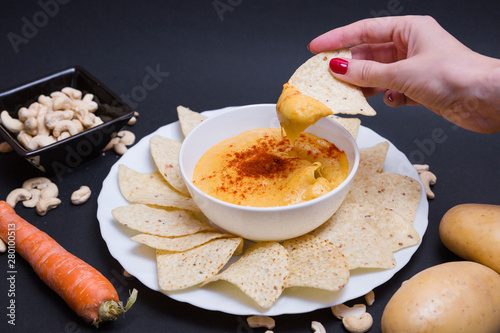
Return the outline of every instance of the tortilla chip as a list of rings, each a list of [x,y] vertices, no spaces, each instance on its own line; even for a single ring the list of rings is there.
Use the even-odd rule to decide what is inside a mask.
[[[186,196],[190,196],[189,192],[183,178],[182,177],[178,162],[181,143],[158,135],[152,137],[150,141],[150,151],[156,166],[163,177],[172,187]]]
[[[367,178],[373,175],[378,174],[383,172],[383,168],[389,147],[389,143],[386,141],[371,147],[359,149],[360,155],[360,161],[359,165],[358,170],[355,176],[354,181],[358,180],[362,178]]]
[[[207,118],[207,117],[197,112],[191,110],[183,106],[178,106],[177,109],[181,130],[185,138],[191,130]]]
[[[330,118],[334,120],[344,127],[353,137],[355,139],[357,138],[357,134],[361,123],[361,120],[358,118],[345,118],[334,116],[330,116]]]
[[[287,280],[287,287],[309,287],[322,289],[332,291],[337,291],[343,288],[347,283],[349,279],[349,266],[343,254],[339,251],[335,245],[328,241],[312,235],[305,235],[300,237],[285,241],[283,245],[289,253],[290,257],[290,274]]]
[[[344,203],[348,203],[371,204],[380,207],[391,209],[402,215],[407,223],[412,223],[415,217],[418,205],[420,200],[422,188],[420,183],[416,180],[404,175],[393,173],[381,173],[355,182],[345,200]]]
[[[204,244],[214,239],[229,237],[235,237],[232,235],[223,233],[213,231],[215,232],[200,232],[179,237],[166,237],[149,234],[139,234],[131,238],[132,240],[146,245],[152,248],[174,252],[182,252]]]
[[[337,79],[330,73],[329,63],[332,58],[340,57],[343,58],[351,58],[351,53],[349,49],[345,48],[339,50],[320,53],[312,57],[299,67],[291,77],[289,82],[297,88],[302,94],[307,95],[321,102],[331,109],[336,114],[340,113],[345,114],[359,114],[369,116],[376,115],[375,110],[369,105],[360,88]]]
[[[165,180],[158,170],[152,173],[139,173],[123,165],[119,165],[118,173],[120,190],[125,199],[131,202],[138,203],[156,205],[166,207],[172,207],[196,211],[201,211],[194,202],[192,198],[187,197],[181,194],[170,186]]]
[[[364,268],[394,268],[396,264],[391,245],[385,239],[381,234],[381,230],[377,227],[378,217],[373,210],[357,204],[348,204],[344,203],[334,215],[321,226],[312,232],[312,234],[333,243],[345,257],[348,263],[350,270],[361,267]]]
[[[205,284],[219,280],[224,280],[235,285],[258,304],[263,309],[268,309],[274,304],[281,294],[284,289],[289,273],[289,254],[283,246],[276,242],[259,242],[248,248],[240,258],[221,273],[213,277],[204,283]]]
[[[217,231],[208,224],[208,223],[198,220],[193,212],[184,210],[175,210],[171,211],[162,209],[154,208],[141,204],[134,204],[129,206],[119,207],[112,210],[112,214],[115,219],[122,224],[130,228],[141,232],[159,236],[172,237],[183,236],[193,234],[202,231]]]
[[[242,238],[233,237],[235,238],[223,238],[213,240],[207,243],[184,252],[173,252],[162,250],[156,250],[156,255],[158,274],[159,287],[165,291],[181,290],[204,282],[219,272],[228,262],[236,249],[242,241]]]

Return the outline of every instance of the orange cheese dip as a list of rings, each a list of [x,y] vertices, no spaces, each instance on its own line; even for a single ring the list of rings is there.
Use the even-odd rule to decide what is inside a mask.
[[[337,148],[334,144],[308,133],[301,133],[292,146],[287,137],[282,137],[280,128],[268,128],[248,131],[220,143],[208,150],[200,159],[195,167],[193,178],[194,185],[207,194],[226,202],[241,205],[259,207],[286,206],[314,199],[334,189],[347,177],[348,169],[348,161],[345,153]]]

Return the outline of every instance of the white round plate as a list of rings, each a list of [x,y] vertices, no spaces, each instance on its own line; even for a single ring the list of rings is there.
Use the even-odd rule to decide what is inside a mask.
[[[218,282],[210,284],[202,288],[194,287],[178,292],[164,292],[159,289],[154,249],[133,241],[129,239],[138,232],[125,227],[114,219],[111,212],[114,208],[129,205],[120,192],[118,181],[118,165],[122,164],[136,171],[146,173],[155,171],[156,168],[150,154],[149,143],[152,136],[159,135],[181,142],[183,138],[178,121],[160,128],[142,139],[132,147],[113,165],[104,181],[98,200],[97,216],[102,236],[111,254],[122,266],[128,272],[149,288],[163,293],[175,300],[188,303],[201,308],[239,315],[252,315],[256,314],[274,316],[283,314],[304,313],[339,304],[363,295],[389,280],[393,275],[407,264],[420,244],[395,252],[397,266],[393,269],[357,269],[352,271],[348,284],[341,291],[331,292],[309,288],[294,288],[286,289],[274,305],[266,311],[259,310],[253,301],[230,283]],[[391,143],[384,166],[384,171],[403,174],[421,182],[415,169],[403,153]],[[414,222],[414,226],[422,239],[428,223],[428,202],[423,190]],[[368,128],[360,126],[357,141],[359,148],[368,147],[387,140]],[[203,112],[206,117],[230,108]],[[264,107],[276,107],[270,103]]]

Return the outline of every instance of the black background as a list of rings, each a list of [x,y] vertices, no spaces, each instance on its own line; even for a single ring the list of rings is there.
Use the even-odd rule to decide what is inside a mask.
[[[177,120],[176,107],[183,104],[197,111],[257,103],[275,103],[285,82],[298,66],[311,56],[306,46],[314,37],[333,28],[364,18],[386,15],[426,14],[434,16],[443,26],[471,49],[490,56],[500,58],[498,3],[493,1],[320,1],[219,0],[228,6],[225,12],[217,12],[212,1],[60,1],[57,8],[52,6],[50,16],[43,14],[44,4],[56,1],[1,1],[0,9],[0,91],[75,64],[84,67],[119,95],[131,95],[135,87],[142,86],[149,66],[167,73],[160,84],[145,95],[131,97],[132,105],[140,114],[136,125],[130,128],[139,139],[161,126]],[[422,107],[390,108],[377,96],[368,100],[378,113],[376,117],[362,117],[362,123],[389,140],[408,156],[412,163],[427,163],[439,179],[433,189],[437,197],[430,202],[429,225],[420,247],[409,263],[388,282],[375,289],[376,301],[368,310],[373,316],[374,324],[370,332],[379,332],[382,310],[402,282],[425,268],[447,261],[460,260],[442,245],[437,232],[440,219],[447,210],[460,203],[471,202],[498,204],[500,178],[499,135],[481,135],[458,128]],[[32,210],[18,205],[16,209],[20,215],[50,235],[69,251],[98,269],[113,283],[122,299],[126,299],[129,288],[139,289],[139,298],[132,310],[115,322],[101,325],[99,331],[128,332],[251,332],[245,324],[246,317],[213,312],[175,301],[160,293],[148,289],[135,279],[125,280],[121,277],[121,266],[110,254],[101,236],[96,215],[98,193],[109,170],[119,157],[111,152],[87,162],[60,179],[53,179],[59,186],[62,205],[41,218]],[[29,266],[20,257],[16,262],[16,326],[7,325],[7,256],[0,256],[0,332],[88,332],[96,330],[76,316],[58,296],[40,281]],[[329,332],[344,332],[341,322],[327,308],[304,314],[277,316],[275,332],[310,332],[311,320],[321,321]],[[4,199],[11,190],[20,186],[24,180],[41,174],[13,153],[0,155],[0,198]],[[81,185],[88,185],[94,191],[90,201],[82,206],[71,206],[69,196]],[[10,40],[15,35],[25,38],[17,45]],[[27,31],[26,22],[39,26]],[[433,132],[443,133],[438,140],[433,139]],[[350,304],[363,301],[354,299]],[[266,329],[253,329],[262,333]]]

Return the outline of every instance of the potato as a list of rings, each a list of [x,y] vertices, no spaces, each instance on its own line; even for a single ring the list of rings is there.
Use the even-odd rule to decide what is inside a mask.
[[[440,236],[442,241],[447,248],[459,256],[467,260],[475,261],[487,266],[500,273],[500,206],[483,204],[463,204],[451,208],[442,218],[439,229]]]
[[[431,267],[422,271],[403,283],[387,304],[382,315],[381,326],[384,333],[394,332],[421,333],[425,332],[454,333],[458,332],[465,333],[469,332],[494,333],[500,332],[500,275],[486,266],[470,261],[450,262]]]

